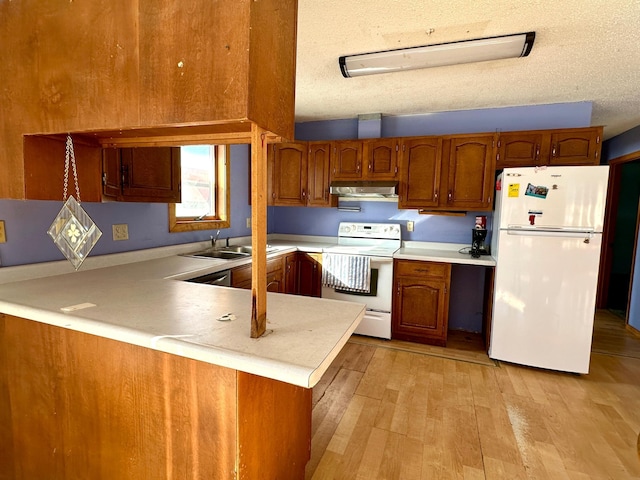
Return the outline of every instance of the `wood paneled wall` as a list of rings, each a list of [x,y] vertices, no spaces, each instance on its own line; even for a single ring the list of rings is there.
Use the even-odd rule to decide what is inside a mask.
[[[126,129],[140,127],[225,123],[229,121],[254,122],[273,133],[293,139],[296,42],[297,0],[240,0],[232,2],[220,0],[94,0],[90,2],[52,2],[48,0],[31,0],[18,2],[0,2],[0,63],[1,101],[3,113],[0,117],[0,198],[24,198],[23,135]]]

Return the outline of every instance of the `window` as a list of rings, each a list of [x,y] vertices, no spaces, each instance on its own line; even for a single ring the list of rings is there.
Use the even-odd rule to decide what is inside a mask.
[[[230,154],[228,145],[195,145],[181,147],[181,204],[169,204],[169,231],[174,232],[230,228],[230,169],[228,165],[228,161]]]

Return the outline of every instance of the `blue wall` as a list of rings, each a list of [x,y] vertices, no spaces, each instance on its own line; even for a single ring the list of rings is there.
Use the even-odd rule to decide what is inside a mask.
[[[633,128],[603,143],[603,159],[608,162],[613,159],[636,152],[640,152],[640,125]],[[632,284],[628,308],[629,324],[640,331],[640,255],[636,255],[636,261],[633,267],[633,276],[631,280]],[[640,237],[639,241],[636,245],[636,252],[640,247]]]

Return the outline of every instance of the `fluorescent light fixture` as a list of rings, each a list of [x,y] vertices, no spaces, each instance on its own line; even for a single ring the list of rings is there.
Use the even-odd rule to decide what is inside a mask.
[[[528,55],[533,45],[535,37],[535,32],[523,33],[431,45],[352,55],[339,57],[339,63],[342,74],[346,78],[358,76],[434,67],[509,58],[523,57]]]

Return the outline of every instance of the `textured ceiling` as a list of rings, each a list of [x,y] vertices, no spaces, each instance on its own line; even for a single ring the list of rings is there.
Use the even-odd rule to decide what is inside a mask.
[[[593,103],[592,125],[605,125],[605,138],[610,138],[640,124],[640,0],[482,0],[299,0],[297,76],[296,83],[296,122],[349,118],[362,114],[403,115],[447,111],[588,101]],[[346,79],[341,76],[337,58],[343,55],[516,33],[535,31],[536,37],[532,52],[528,57],[393,73]]]

